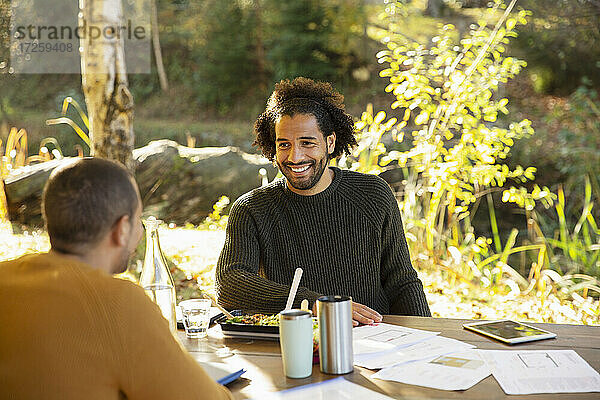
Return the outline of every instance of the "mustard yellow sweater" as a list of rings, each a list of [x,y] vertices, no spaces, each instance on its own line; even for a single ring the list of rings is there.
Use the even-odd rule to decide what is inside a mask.
[[[84,264],[53,254],[27,255],[16,260],[0,263],[0,399],[104,399],[231,399],[229,391],[212,380],[172,336],[167,323],[156,306],[136,284],[118,279]]]

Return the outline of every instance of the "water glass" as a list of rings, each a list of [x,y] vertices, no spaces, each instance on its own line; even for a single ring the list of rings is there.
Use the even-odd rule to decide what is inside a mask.
[[[211,300],[207,299],[192,299],[180,302],[179,305],[182,311],[185,331],[188,338],[202,338],[206,336],[210,320],[210,314]]]

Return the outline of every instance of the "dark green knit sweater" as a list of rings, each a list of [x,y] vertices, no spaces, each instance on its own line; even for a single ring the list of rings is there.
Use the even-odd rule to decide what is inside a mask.
[[[431,316],[423,290],[422,284],[411,264],[398,206],[390,187],[380,177],[334,168],[334,180],[327,189],[313,196],[301,196],[289,190],[284,179],[279,179],[264,187],[258,188],[240,197],[231,208],[226,234],[226,240],[218,261],[216,279],[219,303],[229,309],[241,309],[248,312],[277,313],[284,308],[296,267],[303,267],[303,274],[294,304],[297,309],[303,299],[308,299],[311,305],[322,294],[351,295],[354,301],[368,306],[382,314]]]

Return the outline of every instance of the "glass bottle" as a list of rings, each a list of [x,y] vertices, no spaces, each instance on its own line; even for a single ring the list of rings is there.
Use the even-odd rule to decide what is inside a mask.
[[[139,283],[143,288],[148,296],[159,306],[163,315],[169,323],[171,331],[176,334],[176,321],[175,306],[176,300],[175,285],[160,246],[158,232],[158,226],[160,221],[153,217],[150,217],[143,222],[146,230],[146,248],[144,261]]]

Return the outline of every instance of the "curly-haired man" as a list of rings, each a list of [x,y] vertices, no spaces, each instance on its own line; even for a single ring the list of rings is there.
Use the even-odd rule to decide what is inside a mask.
[[[294,304],[296,308],[304,298],[314,306],[316,299],[324,294],[352,295],[354,324],[380,322],[383,314],[431,316],[421,282],[411,264],[398,206],[390,187],[381,178],[328,166],[330,160],[350,151],[356,144],[352,117],[345,112],[342,95],[334,90],[330,84],[303,78],[278,82],[268,101],[266,110],[259,116],[254,126],[255,143],[266,157],[277,164],[284,178],[241,196],[232,206],[227,227],[226,240],[217,265],[217,289],[220,304],[230,309],[240,309],[250,312],[276,313],[284,308],[295,269],[302,266],[304,273]]]

